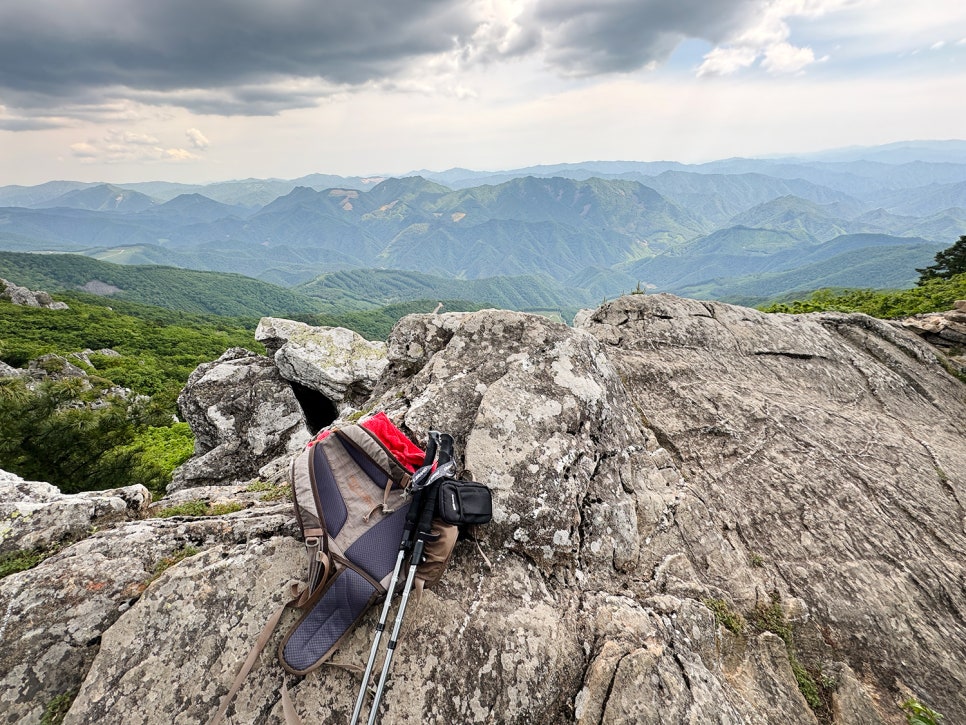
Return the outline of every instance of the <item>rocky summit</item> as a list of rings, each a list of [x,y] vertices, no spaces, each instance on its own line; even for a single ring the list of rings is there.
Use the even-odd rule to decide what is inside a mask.
[[[270,613],[289,597],[287,584],[304,576],[304,551],[283,482],[286,461],[318,427],[380,410],[422,444],[431,428],[453,433],[460,466],[494,490],[494,521],[479,531],[480,548],[461,542],[440,585],[425,594],[396,652],[381,723],[905,723],[902,703],[918,702],[956,723],[966,719],[966,388],[945,353],[900,324],[845,314],[784,315],[663,295],[629,295],[580,314],[572,328],[532,315],[503,311],[409,316],[396,326],[385,346],[364,344],[347,332],[267,319],[258,328],[271,358],[236,349],[195,372],[179,403],[197,438],[196,456],[176,475],[167,499],[149,504],[138,489],[65,497],[41,483],[3,478],[3,549],[48,546],[40,564],[0,580],[0,722],[39,722],[56,707],[68,708],[65,723],[195,723],[210,720]],[[303,678],[286,678],[299,715],[307,723],[348,723],[360,681],[344,668],[325,667]],[[283,723],[280,684],[286,680],[270,644],[231,707],[232,723]],[[336,655],[341,662],[364,664],[377,611],[373,611]]]

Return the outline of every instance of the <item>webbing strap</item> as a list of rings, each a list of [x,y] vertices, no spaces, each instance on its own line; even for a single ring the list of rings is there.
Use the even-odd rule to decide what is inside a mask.
[[[232,684],[228,692],[223,698],[218,711],[208,725],[219,725],[224,719],[229,706],[233,701],[245,680],[257,661],[259,656],[264,649],[275,630],[285,610],[290,607],[296,605],[300,597],[297,583],[292,583],[291,588],[293,598],[281,606],[268,620]]]
[[[321,537],[316,537],[306,538],[306,547],[308,558],[308,569],[307,584],[295,606],[300,609],[305,605],[318,586],[326,580],[330,572],[331,561],[329,554],[321,549]]]
[[[303,725],[303,724],[296,711],[288,691],[286,684],[283,682],[281,690],[283,712],[285,719],[286,725]]]

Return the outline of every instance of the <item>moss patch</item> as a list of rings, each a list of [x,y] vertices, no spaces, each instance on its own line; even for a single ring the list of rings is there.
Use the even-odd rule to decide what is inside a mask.
[[[40,721],[40,725],[60,725],[65,718],[78,692],[76,689],[61,694],[49,701],[45,707]]]
[[[778,593],[773,592],[768,603],[760,603],[752,613],[750,618],[753,626],[759,631],[768,631],[777,635],[785,644],[790,664],[800,691],[820,722],[832,723],[831,696],[834,683],[828,683],[826,679],[820,676],[816,679],[817,670],[811,670],[798,659],[794,636],[794,627],[788,620]]]
[[[159,577],[168,569],[183,560],[194,555],[198,554],[200,550],[193,546],[187,545],[160,560],[155,567],[149,582],[153,581]]]
[[[739,635],[743,633],[746,627],[746,622],[743,616],[739,613],[733,610],[724,599],[706,598],[701,601],[714,615],[716,622],[734,634]]]
[[[239,511],[244,508],[243,504],[235,502],[212,504],[202,499],[195,499],[162,509],[156,513],[155,517],[163,518],[177,516],[193,516],[197,517],[225,515]]]
[[[291,501],[291,487],[286,483],[272,484],[257,480],[247,486],[245,492],[253,492],[262,493],[263,495],[259,497],[259,500],[268,502],[282,500],[286,499]]]
[[[0,579],[12,574],[31,569],[53,553],[39,549],[33,550],[18,550],[0,554]]]

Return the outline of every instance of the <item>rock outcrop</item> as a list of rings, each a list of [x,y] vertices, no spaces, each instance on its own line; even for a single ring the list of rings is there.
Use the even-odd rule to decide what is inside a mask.
[[[53,300],[47,292],[39,291],[32,291],[1,278],[0,279],[0,299],[4,299],[18,305],[58,310],[70,309],[66,303]]]
[[[273,318],[262,318],[256,330],[256,339],[265,345],[283,378],[303,388],[316,391],[342,412],[364,402],[369,396],[387,364],[385,343],[368,341],[353,331],[343,328],[313,327],[303,323]]]
[[[329,401],[346,415],[354,408],[384,411],[419,442],[434,428],[453,433],[461,465],[494,489],[495,520],[478,533],[492,570],[473,548],[461,543],[439,587],[423,595],[415,621],[397,650],[382,723],[902,723],[898,702],[912,696],[955,722],[966,721],[966,386],[947,372],[943,354],[901,327],[859,315],[766,315],[749,309],[659,295],[631,295],[581,315],[575,329],[506,310],[409,316],[393,329],[379,375],[345,387],[357,396]],[[286,379],[302,373],[278,374],[278,354],[303,328],[270,319],[273,360],[236,349],[196,372],[180,401],[200,442],[193,477],[183,476],[153,511],[189,497],[235,501],[245,508],[222,516],[149,518],[107,528],[0,582],[5,649],[0,658],[0,707],[11,721],[38,722],[46,705],[62,694],[74,698],[66,722],[202,722],[212,715],[269,613],[285,600],[287,580],[302,577],[304,564],[289,503],[262,492],[269,484],[223,485],[254,476],[307,435]],[[289,685],[304,722],[347,722],[359,684],[354,674],[325,668]],[[235,723],[281,723],[280,670],[270,645],[232,707]],[[340,661],[365,662],[375,613],[342,646]],[[229,474],[210,452],[240,440],[248,448],[219,453],[246,463]]]
[[[236,483],[258,476],[261,468],[299,449],[308,438],[302,412],[291,388],[281,377],[271,359],[241,348],[231,348],[215,361],[198,367],[191,375],[177,402],[183,418],[191,427],[195,437],[195,455],[175,471],[169,491],[176,491],[187,487]]]
[[[960,373],[966,374],[966,300],[959,300],[954,303],[954,309],[944,312],[915,315],[902,321],[902,325],[942,351],[956,367]]]

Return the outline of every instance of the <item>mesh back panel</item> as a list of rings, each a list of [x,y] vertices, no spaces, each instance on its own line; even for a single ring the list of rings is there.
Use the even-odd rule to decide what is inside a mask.
[[[340,437],[339,439],[343,446],[355,462],[377,486],[384,489],[389,482],[389,478],[388,474],[372,461],[368,456],[353,445],[347,442]]]
[[[327,531],[330,537],[336,537],[346,521],[348,514],[345,503],[334,478],[322,445],[316,445],[314,454],[313,469],[323,517]]]
[[[344,569],[307,616],[297,627],[286,644],[283,653],[285,661],[294,669],[299,671],[308,669],[324,656],[349,629],[357,618],[364,610],[375,590],[372,584],[351,569]]]
[[[345,552],[346,558],[365,571],[375,580],[380,581],[393,570],[399,550],[409,506],[408,504],[381,520],[353,543]]]

